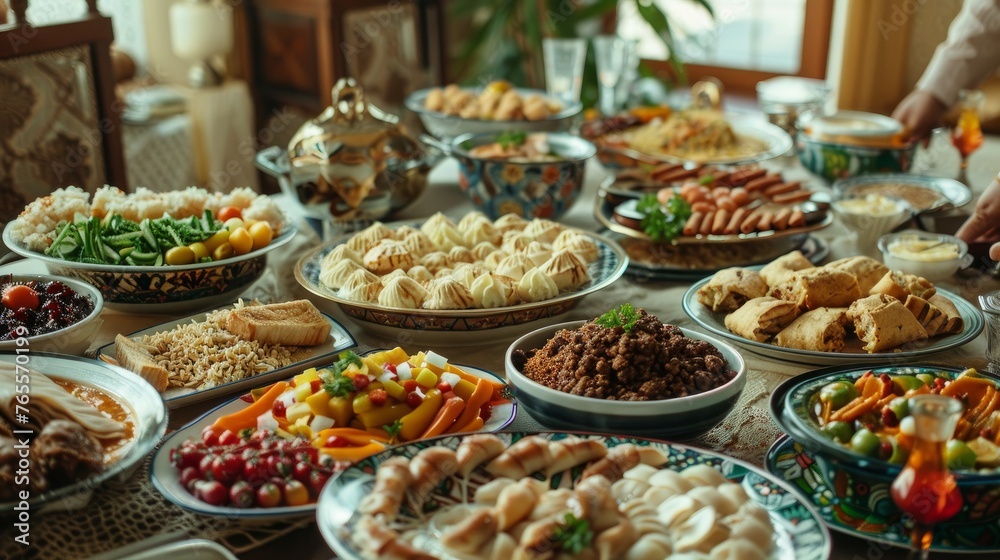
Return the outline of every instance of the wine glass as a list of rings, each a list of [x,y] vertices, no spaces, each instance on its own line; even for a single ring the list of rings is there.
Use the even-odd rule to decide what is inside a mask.
[[[927,560],[933,539],[933,526],[956,515],[962,509],[963,499],[953,474],[948,468],[945,454],[946,444],[953,434],[964,408],[960,400],[948,396],[932,394],[922,394],[911,398],[910,408],[915,424],[914,442],[906,464],[891,486],[891,496],[895,504],[904,512],[911,516],[913,523],[911,534],[912,546],[909,559]]]
[[[617,112],[616,90],[622,77],[626,62],[628,45],[624,39],[612,35],[596,36],[593,41],[598,82],[600,86],[599,102],[601,113],[608,117]]]
[[[983,143],[983,135],[980,125],[979,112],[984,104],[984,93],[980,90],[968,90],[962,89],[959,93],[958,105],[959,115],[955,126],[952,130],[951,137],[952,143],[958,150],[961,156],[961,164],[959,178],[962,183],[967,183],[967,176],[968,158],[970,154],[978,149]]]

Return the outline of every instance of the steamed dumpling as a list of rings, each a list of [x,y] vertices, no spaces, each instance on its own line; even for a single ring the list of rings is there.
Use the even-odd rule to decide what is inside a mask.
[[[584,234],[571,230],[564,230],[556,239],[552,244],[553,250],[567,249],[571,251],[579,257],[586,263],[590,263],[596,261],[599,255],[599,250],[596,244]]]
[[[472,284],[470,290],[476,307],[483,308],[496,308],[513,304],[516,300],[516,293],[509,278],[495,274],[490,273],[479,276]]]
[[[537,268],[531,268],[517,283],[515,287],[519,300],[526,303],[531,303],[544,301],[552,299],[559,295],[559,290],[554,281]]]
[[[319,277],[320,283],[329,288],[336,290],[340,289],[351,273],[358,270],[365,270],[361,265],[351,260],[344,260],[336,262],[333,266],[322,268]]]
[[[509,277],[516,281],[520,280],[528,270],[535,268],[534,264],[523,253],[514,253],[499,262],[494,272],[501,275]]]
[[[385,239],[379,242],[366,252],[363,258],[364,267],[376,274],[382,275],[397,269],[405,271],[414,266],[414,258],[411,252],[401,243],[394,240]]]
[[[439,212],[426,221],[421,227],[421,231],[434,243],[438,250],[445,252],[450,251],[454,246],[466,246],[465,239],[451,220]]]
[[[387,307],[413,309],[419,309],[422,305],[429,295],[428,291],[416,281],[404,274],[401,276],[397,276],[388,281],[384,286],[378,297],[378,301],[379,305]]]
[[[423,307],[429,309],[465,309],[473,307],[474,301],[469,289],[461,283],[455,280],[449,279],[442,279],[436,283],[430,291],[430,295],[423,304]]]
[[[378,296],[382,289],[382,285],[378,276],[363,268],[359,268],[350,274],[338,292],[338,296],[342,298],[355,301],[368,302],[372,303],[377,301]]]
[[[520,231],[526,228],[529,222],[521,216],[517,214],[506,214],[494,221],[494,227],[502,233],[513,230]]]
[[[533,241],[526,246],[521,252],[529,258],[536,267],[542,266],[552,255],[552,250],[549,246],[536,241]]]
[[[553,243],[560,233],[564,231],[566,227],[556,222],[547,219],[535,218],[524,228],[523,233],[540,242],[547,243]]]
[[[573,253],[565,249],[554,253],[552,257],[541,266],[541,271],[547,275],[553,280],[560,290],[572,290],[590,281],[590,276],[584,263]]]
[[[325,269],[334,265],[343,260],[350,260],[360,265],[362,264],[362,254],[352,249],[344,243],[336,247],[325,256],[321,262],[321,269]]]

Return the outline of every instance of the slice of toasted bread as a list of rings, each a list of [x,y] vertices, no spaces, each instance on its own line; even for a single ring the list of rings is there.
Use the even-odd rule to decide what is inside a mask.
[[[940,333],[946,322],[947,318],[946,314],[939,308],[920,297],[910,294],[904,303],[905,307],[913,314],[925,329],[929,337],[933,337]]]
[[[115,339],[116,359],[121,366],[139,375],[148,382],[159,392],[164,392],[168,383],[169,371],[158,364],[150,353],[143,346],[119,333]]]
[[[293,346],[314,346],[327,340],[331,330],[331,325],[309,300],[298,300],[292,302],[242,307],[234,310],[228,316],[225,327],[227,331],[242,338],[266,344],[275,344]]]

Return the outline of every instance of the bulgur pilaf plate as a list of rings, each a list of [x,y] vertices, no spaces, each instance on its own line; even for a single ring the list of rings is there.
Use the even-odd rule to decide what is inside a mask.
[[[201,342],[204,351],[187,351],[161,362],[171,371],[171,381],[162,397],[167,407],[173,409],[234,392],[243,391],[291,376],[309,367],[332,361],[340,351],[354,347],[357,343],[345,327],[326,313],[320,312],[332,325],[328,340],[318,346],[302,347],[269,348],[268,356],[256,356],[260,349],[255,341],[240,340],[235,344],[206,344],[203,339],[221,334],[223,339],[235,336],[210,327],[206,320],[211,314],[232,309],[232,304],[205,312],[199,313],[180,319],[166,322],[127,335],[133,340],[145,338],[167,344],[172,343],[183,348]],[[115,345],[113,341],[98,348],[97,358],[115,364]],[[197,378],[176,368],[183,368],[185,363],[190,363],[190,369],[200,371],[202,376]],[[241,358],[248,355],[259,359],[256,364],[243,364]],[[247,365],[260,373],[240,372]],[[172,362],[176,364],[175,369],[168,366]],[[250,373],[243,378],[240,373]]]

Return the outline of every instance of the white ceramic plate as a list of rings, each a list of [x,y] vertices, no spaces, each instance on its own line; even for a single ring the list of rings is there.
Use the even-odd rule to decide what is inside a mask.
[[[771,344],[748,340],[729,331],[724,324],[725,314],[713,312],[697,301],[697,290],[710,281],[709,276],[694,284],[687,290],[682,299],[683,310],[699,325],[717,335],[732,341],[757,353],[783,360],[808,364],[829,365],[864,362],[897,363],[909,361],[961,346],[975,339],[984,328],[984,322],[980,311],[959,295],[938,288],[936,292],[951,300],[957,307],[965,323],[965,329],[960,333],[911,343],[906,350],[871,354],[864,351],[857,340],[850,340],[844,351],[838,353],[784,348]]]
[[[678,470],[694,464],[706,464],[718,470],[731,481],[741,484],[751,500],[768,510],[774,528],[772,560],[822,560],[829,556],[831,548],[830,536],[815,510],[784,483],[761,469],[716,453],[676,444],[634,438],[588,434],[572,434],[604,442],[609,448],[627,442],[659,448],[669,459],[663,467]],[[328,483],[321,493],[317,510],[317,523],[323,537],[339,558],[346,560],[359,560],[363,558],[347,537],[353,531],[360,516],[355,514],[358,503],[373,487],[375,470],[380,463],[394,456],[411,457],[424,448],[435,444],[455,449],[461,441],[461,436],[449,436],[433,440],[398,446],[386,452],[359,462]],[[450,479],[434,490],[424,511],[462,502],[463,483]],[[553,475],[550,480],[550,487],[571,487],[580,473],[580,468]],[[474,489],[492,479],[480,466],[470,478],[468,495],[474,495]],[[497,434],[508,443],[527,435],[518,431]],[[566,433],[541,433],[544,438],[556,440],[566,438]]]
[[[212,424],[217,417],[235,412],[248,405],[238,397],[219,406],[171,434],[165,438],[153,457],[150,472],[151,480],[154,486],[165,498],[183,509],[205,515],[224,517],[230,519],[273,520],[310,514],[316,510],[317,503],[291,507],[287,506],[271,508],[249,508],[245,509],[214,506],[198,500],[184,488],[179,479],[179,472],[170,461],[170,450],[179,446],[187,439],[198,439],[204,427]],[[490,419],[486,421],[480,432],[495,432],[503,429],[511,423],[515,417],[517,404],[513,400],[493,407]],[[471,366],[455,364],[472,375],[503,381],[502,378],[491,372]]]
[[[321,313],[331,325],[330,335],[324,343],[306,349],[311,353],[308,357],[292,364],[244,379],[202,389],[193,389],[168,387],[162,396],[168,408],[176,408],[237,391],[243,391],[289,377],[309,367],[322,363],[332,362],[337,353],[356,346],[356,341],[344,326],[327,314]],[[212,310],[161,324],[129,334],[129,339],[171,330],[176,326],[196,321],[204,321],[207,315],[216,310]],[[115,361],[115,343],[113,341],[100,347],[97,352],[97,358]],[[217,309],[232,308],[231,304]]]
[[[793,144],[791,137],[782,129],[761,119],[749,116],[727,114],[726,119],[733,131],[738,136],[763,141],[765,147],[758,151],[742,155],[698,158],[673,154],[662,151],[648,152],[631,149],[625,151],[640,154],[654,160],[669,163],[724,164],[739,164],[757,162],[771,159],[786,153],[792,148]]]
[[[0,361],[14,363],[17,356],[28,356],[28,367],[53,379],[61,379],[96,388],[112,397],[121,404],[130,408],[135,422],[134,438],[123,451],[119,460],[108,466],[102,473],[79,482],[30,498],[29,503],[32,516],[45,511],[63,511],[79,509],[86,505],[95,491],[99,491],[100,484],[113,478],[127,479],[152,450],[165,432],[167,421],[166,409],[157,392],[144,380],[137,375],[116,366],[90,359],[52,354],[31,352],[27,354],[0,353]],[[0,510],[12,513],[15,502],[0,503]]]
[[[623,274],[628,264],[628,258],[618,244],[605,237],[580,230],[575,230],[590,238],[599,248],[599,258],[587,267],[592,281],[579,290],[561,294],[549,300],[490,309],[439,310],[419,309],[387,308],[374,303],[360,302],[339,297],[336,292],[321,284],[319,278],[323,258],[337,246],[346,242],[353,234],[345,235],[325,245],[313,249],[300,259],[295,268],[295,279],[309,292],[338,304],[344,312],[366,327],[372,324],[385,328],[392,328],[397,339],[402,334],[417,331],[437,331],[442,334],[441,340],[470,331],[480,331],[475,336],[482,337],[484,331],[526,323],[554,316],[569,310],[585,296],[607,287]],[[390,227],[398,227],[404,224],[389,224]],[[489,338],[496,338],[491,332]]]

